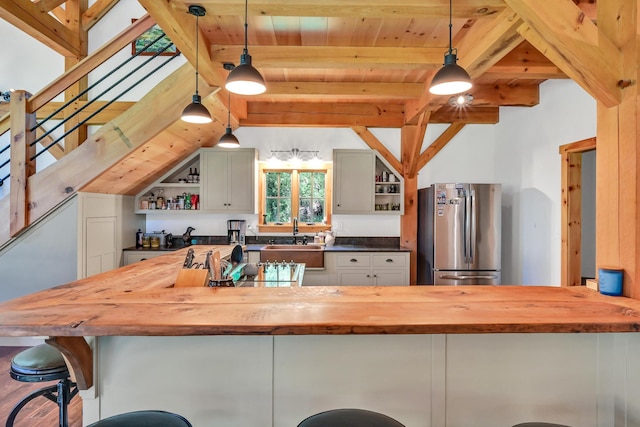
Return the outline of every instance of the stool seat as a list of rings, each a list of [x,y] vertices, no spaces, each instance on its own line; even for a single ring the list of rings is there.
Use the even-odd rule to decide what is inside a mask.
[[[310,416],[301,422],[297,427],[404,427],[401,423],[385,415],[367,410],[357,409],[336,409],[323,412]]]
[[[39,382],[63,379],[69,376],[69,372],[62,354],[55,348],[47,344],[40,344],[19,353],[12,358],[10,374],[13,379],[24,382]]]
[[[115,415],[89,425],[88,427],[192,427],[191,423],[181,416],[170,412],[150,410],[144,410]]]
[[[539,422],[526,422],[528,423],[524,423],[518,424],[512,427],[569,427],[571,426],[557,424],[553,423]]]

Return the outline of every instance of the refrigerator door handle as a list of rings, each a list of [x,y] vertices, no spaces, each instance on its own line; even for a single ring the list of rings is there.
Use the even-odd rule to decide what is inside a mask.
[[[438,278],[444,279],[463,280],[482,279],[486,279],[490,280],[497,279],[498,275],[458,275],[460,276],[455,275],[441,274]]]
[[[470,244],[470,248],[469,252],[470,254],[469,259],[469,263],[472,264],[474,263],[474,258],[476,251],[476,247],[477,235],[476,237],[477,229],[477,208],[476,203],[475,190],[470,190],[471,216],[469,236]]]
[[[465,196],[464,224],[464,229],[463,233],[464,237],[464,251],[465,263],[470,264],[472,256],[470,246],[471,218],[472,213],[471,210],[472,207],[471,202],[471,194],[469,190]],[[468,266],[465,268],[469,268]]]

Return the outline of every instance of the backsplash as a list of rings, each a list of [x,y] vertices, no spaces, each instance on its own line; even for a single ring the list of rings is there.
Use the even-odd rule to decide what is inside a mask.
[[[362,246],[373,247],[400,247],[400,237],[351,237],[347,236],[343,237],[337,236],[335,243],[337,245]],[[261,235],[259,236],[246,236],[246,244],[267,244],[271,241],[281,244],[291,243],[292,238],[288,236],[277,235],[273,236]],[[191,236],[191,240],[192,244],[213,245],[227,244],[227,236]],[[173,236],[173,243],[174,247],[179,248],[183,247],[184,243],[181,237]]]

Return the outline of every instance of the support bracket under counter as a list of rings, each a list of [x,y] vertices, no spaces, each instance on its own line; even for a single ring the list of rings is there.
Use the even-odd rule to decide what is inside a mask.
[[[93,386],[93,353],[91,348],[83,337],[70,336],[66,337],[62,336],[56,336],[46,339],[46,343],[58,349],[63,355],[67,363],[72,379],[80,390],[87,390]]]

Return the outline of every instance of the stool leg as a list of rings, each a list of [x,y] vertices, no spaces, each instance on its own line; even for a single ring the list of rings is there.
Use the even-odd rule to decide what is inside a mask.
[[[57,402],[59,409],[59,427],[68,427],[68,410],[67,405],[69,400],[70,390],[69,383],[66,379],[57,383]]]
[[[13,427],[18,412],[32,400],[40,396],[45,396],[53,392],[55,392],[58,387],[56,384],[52,386],[46,387],[38,390],[32,393],[20,401],[12,410],[7,419],[6,427]]]

